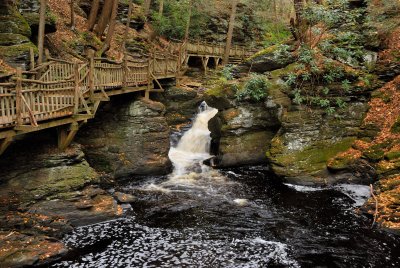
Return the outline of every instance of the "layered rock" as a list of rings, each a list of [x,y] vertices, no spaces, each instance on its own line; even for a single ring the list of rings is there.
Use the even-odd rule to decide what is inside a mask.
[[[8,0],[0,2],[0,57],[13,67],[17,67],[20,66],[25,68],[25,64],[29,59],[30,48],[37,52],[36,46],[30,41],[31,31],[29,25],[25,19],[17,9],[17,1]]]
[[[167,174],[171,168],[171,164],[168,158],[168,154],[170,145],[169,138],[169,128],[166,120],[164,116],[165,112],[165,106],[158,102],[139,100],[125,97],[117,98],[104,106],[88,127],[80,131],[78,140],[83,146],[88,160],[92,167],[99,171],[108,173],[117,178],[125,177],[133,175],[154,175]]]
[[[1,239],[0,246],[0,263],[8,267],[24,267],[30,265],[41,265],[68,252],[64,245],[56,240],[61,238],[66,233],[71,231],[73,227],[92,223],[113,218],[121,214],[122,210],[113,197],[99,188],[100,178],[98,174],[86,161],[80,146],[74,145],[65,152],[61,153],[51,144],[46,146],[43,141],[37,143],[27,151],[24,142],[20,143],[0,159],[0,176],[1,180],[0,197],[0,227],[2,231],[0,235]],[[26,140],[27,144],[33,144]]]

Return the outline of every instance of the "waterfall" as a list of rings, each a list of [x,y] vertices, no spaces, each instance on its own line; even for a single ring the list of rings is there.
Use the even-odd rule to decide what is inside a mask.
[[[208,106],[205,101],[199,107],[199,112],[194,121],[192,128],[187,131],[182,137],[178,144],[175,148],[170,148],[169,157],[174,166],[174,170],[173,175],[178,176],[188,174],[193,172],[198,173],[204,172],[208,167],[203,164],[203,161],[212,157],[210,154],[210,145],[211,141],[210,132],[208,128],[208,122],[218,113],[217,109]]]

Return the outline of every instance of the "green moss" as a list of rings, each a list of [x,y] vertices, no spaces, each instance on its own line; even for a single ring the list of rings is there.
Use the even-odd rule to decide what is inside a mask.
[[[265,55],[270,54],[277,50],[279,46],[278,45],[275,45],[268,47],[254,54],[245,61],[250,61],[258,57]]]
[[[208,89],[205,93],[208,95],[219,97],[230,97],[234,98],[236,92],[237,84],[234,82],[229,82],[225,80],[221,79],[217,81],[216,82],[212,88]]]
[[[391,132],[396,134],[400,133],[400,117],[398,117],[396,121],[391,128]]]
[[[22,15],[20,14],[16,8],[10,10],[8,15],[4,15],[0,16],[0,33],[9,33],[20,34],[28,37],[31,36],[31,30],[29,25]]]
[[[274,156],[274,152],[279,154],[273,158],[273,164],[286,168],[288,175],[292,176],[298,173],[306,173],[310,175],[320,172],[326,168],[328,160],[330,159],[339,153],[345,151],[350,148],[353,143],[356,139],[355,137],[347,137],[338,142],[333,143],[333,144],[328,141],[321,141],[313,144],[300,151],[296,151],[282,154],[279,152],[283,145],[282,141],[274,139],[274,148],[271,149],[270,156]]]
[[[385,159],[391,161],[397,159],[399,159],[400,157],[400,151],[391,151],[393,152],[389,152],[385,154]]]
[[[39,25],[39,20],[40,18],[38,13],[24,13],[23,16],[28,24],[29,26],[38,25]],[[57,20],[57,16],[53,13],[49,11],[47,12],[46,13],[46,24],[49,25],[54,25],[55,27]]]
[[[327,164],[328,169],[335,171],[345,170],[346,169],[352,164],[353,164],[355,160],[353,156],[351,155],[345,155],[347,156],[339,157],[335,157],[329,161],[328,166]]]
[[[9,58],[13,58],[21,56],[23,54],[28,54],[31,48],[33,49],[35,54],[39,53],[38,52],[37,48],[33,43],[29,42],[30,43],[18,44],[20,45],[6,46],[0,46],[0,56],[2,57]]]
[[[4,33],[0,33],[0,46],[8,46],[17,45],[25,43],[29,43],[30,41],[28,37],[18,34]]]
[[[377,162],[383,159],[385,154],[384,150],[386,147],[390,145],[390,142],[387,142],[383,143],[371,146],[371,147],[364,151],[362,156],[372,162]]]

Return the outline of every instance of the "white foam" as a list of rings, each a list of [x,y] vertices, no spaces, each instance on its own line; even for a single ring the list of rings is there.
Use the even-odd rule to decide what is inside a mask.
[[[334,187],[334,189],[338,190],[346,195],[354,201],[354,206],[359,206],[363,205],[366,201],[367,199],[371,197],[370,189],[369,186],[364,185],[350,184],[339,184]]]

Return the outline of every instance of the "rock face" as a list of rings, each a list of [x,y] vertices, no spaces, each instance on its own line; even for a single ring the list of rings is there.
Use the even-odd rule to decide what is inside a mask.
[[[198,94],[197,90],[187,87],[183,88],[181,87],[174,86],[170,87],[167,87],[164,93],[158,96],[159,101],[165,104],[166,108],[165,116],[169,126],[172,128],[177,128],[177,126],[183,124],[187,124],[195,115],[197,111],[199,104],[203,101],[203,97]]]
[[[164,117],[165,109],[164,105],[158,102],[130,99],[126,100],[126,95],[122,98],[119,98],[104,106],[102,110],[98,112],[95,120],[87,128],[82,130],[78,139],[83,146],[89,162],[96,170],[111,174],[114,178],[126,177],[131,175],[166,174],[171,170],[171,164],[168,157],[169,147],[169,130],[168,125]]]
[[[241,104],[240,106],[222,111],[220,117],[222,122],[221,133],[219,140],[219,167],[226,167],[241,165],[258,164],[266,163],[266,159],[265,153],[269,146],[272,139],[276,132],[276,128],[279,126],[277,106],[267,108],[265,104]]]
[[[341,111],[341,120],[332,116],[327,116],[323,111],[319,110],[308,111],[304,109],[286,111],[282,117],[282,126],[278,133],[274,138],[267,154],[273,170],[278,175],[292,182],[304,184],[321,184],[333,182],[329,180],[337,180],[338,178],[328,173],[327,167],[327,163],[329,159],[339,153],[348,150],[357,137],[363,117],[367,109],[366,103],[356,102],[348,106],[345,110]]]
[[[25,68],[25,63],[28,62],[30,49],[33,49],[35,53],[37,50],[34,44],[29,39],[31,35],[31,30],[28,23],[18,10],[17,7],[17,1],[7,0],[9,1],[1,1],[0,6],[0,57],[13,67],[17,67],[19,66]]]
[[[28,142],[31,146],[30,150],[22,149],[17,147],[1,158],[0,163],[0,176],[1,180],[0,197],[0,250],[0,263],[6,267],[23,267],[31,265],[44,265],[53,258],[58,258],[67,252],[66,247],[55,239],[61,239],[64,234],[71,231],[73,227],[92,223],[113,218],[121,214],[122,210],[113,197],[97,186],[100,181],[99,175],[86,161],[80,146],[74,145],[65,152],[61,153],[54,149],[54,145],[43,145],[45,142],[39,142],[34,146]],[[25,148],[24,141],[17,145]]]

